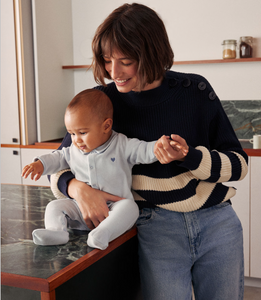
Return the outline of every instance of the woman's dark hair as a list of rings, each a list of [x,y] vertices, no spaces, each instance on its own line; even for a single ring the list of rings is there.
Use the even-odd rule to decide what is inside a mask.
[[[138,68],[137,73],[139,79],[138,88],[140,91],[147,83],[149,84],[159,79],[164,75],[166,70],[172,68],[174,56],[163,21],[160,18],[155,11],[144,5],[134,3],[132,4],[125,4],[119,7],[112,12],[97,29],[92,42],[93,60],[92,64],[95,81],[99,84],[106,86],[104,78],[111,79],[110,74],[106,71],[103,56],[105,49],[110,51],[110,57],[114,49],[116,49],[127,57],[138,61]]]

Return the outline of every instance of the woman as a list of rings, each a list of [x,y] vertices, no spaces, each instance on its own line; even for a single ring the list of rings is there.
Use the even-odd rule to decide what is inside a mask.
[[[150,165],[138,165],[133,168],[133,188],[135,197],[140,209],[140,216],[137,222],[139,245],[139,258],[142,288],[144,299],[153,300],[191,299],[193,286],[196,299],[217,300],[233,300],[243,299],[244,278],[242,228],[240,222],[230,204],[230,198],[235,195],[235,189],[221,183],[243,179],[247,172],[247,156],[243,150],[212,87],[205,78],[194,74],[185,74],[169,71],[172,66],[174,57],[163,22],[153,10],[143,5],[135,4],[125,4],[113,11],[98,28],[93,40],[93,69],[96,82],[102,84],[96,88],[105,92],[113,102],[114,110],[114,130],[146,141],[152,141],[165,134],[166,138],[159,149],[157,156],[160,161]],[[89,228],[94,228],[108,215],[107,200],[116,201],[120,198],[95,190],[77,181],[70,172],[66,172],[56,175],[57,187],[54,179],[52,183],[54,193],[61,193],[76,199]],[[71,145],[70,135],[66,135],[61,147]],[[104,78],[113,79],[112,83],[105,85]],[[188,151],[181,151],[180,145]]]

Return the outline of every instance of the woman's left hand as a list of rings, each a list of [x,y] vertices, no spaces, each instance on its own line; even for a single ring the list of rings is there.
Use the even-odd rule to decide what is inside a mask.
[[[183,161],[188,152],[189,148],[186,142],[183,138],[178,135],[172,134],[171,137],[163,135],[156,143],[154,147],[154,151],[155,155],[160,162],[162,164],[166,164],[176,160]]]

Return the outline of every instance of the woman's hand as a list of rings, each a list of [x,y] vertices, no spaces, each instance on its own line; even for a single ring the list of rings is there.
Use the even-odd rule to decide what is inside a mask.
[[[89,229],[93,229],[99,225],[104,219],[108,217],[109,211],[107,204],[107,201],[111,201],[115,202],[123,199],[123,198],[109,194],[105,192],[95,189],[89,186],[86,183],[73,179],[69,182],[68,189],[68,194],[77,201],[78,204],[84,219]]]
[[[154,152],[156,157],[157,157],[161,164],[166,164],[176,160],[183,161],[188,152],[189,148],[185,140],[178,135],[172,134],[171,137],[163,135],[156,143],[154,147]]]

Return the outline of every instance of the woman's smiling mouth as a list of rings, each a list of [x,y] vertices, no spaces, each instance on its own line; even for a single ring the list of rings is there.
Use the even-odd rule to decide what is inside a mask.
[[[129,79],[125,79],[121,80],[117,79],[114,79],[114,82],[118,85],[124,85],[128,80],[129,82]]]

